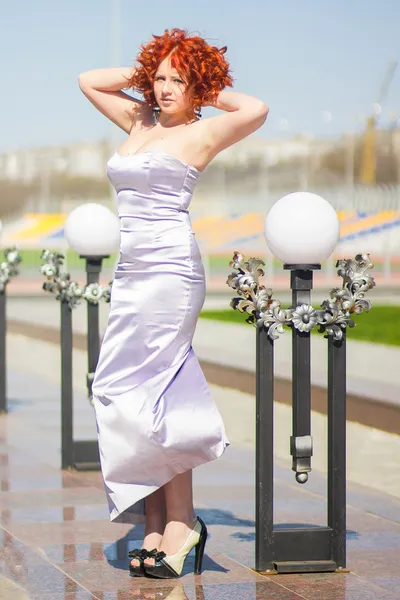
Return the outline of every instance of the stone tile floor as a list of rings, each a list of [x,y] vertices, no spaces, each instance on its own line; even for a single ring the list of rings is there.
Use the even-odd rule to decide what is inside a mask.
[[[254,472],[253,449],[249,447],[230,447],[222,458],[195,470],[195,503],[197,512],[207,524],[210,533],[203,573],[198,576],[193,575],[193,556],[187,560],[182,579],[165,581],[129,577],[126,555],[141,542],[143,527],[109,523],[100,472],[61,471],[59,467],[59,417],[58,390],[39,378],[12,371],[9,375],[9,414],[0,416],[0,599],[5,600],[126,600],[130,599],[209,600],[284,600],[307,599],[339,600],[400,600],[400,502],[395,498],[350,484],[348,490],[348,574],[307,574],[264,577],[254,572]],[[275,522],[279,525],[297,524],[324,525],[326,521],[325,479],[314,470],[306,486],[295,484],[292,471],[277,462],[275,482]],[[90,413],[81,414],[80,432],[93,432]]]

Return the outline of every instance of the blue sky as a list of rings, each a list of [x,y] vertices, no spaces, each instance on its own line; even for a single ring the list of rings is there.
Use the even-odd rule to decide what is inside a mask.
[[[179,27],[198,32],[214,44],[228,46],[227,57],[231,64],[236,90],[260,97],[270,106],[270,117],[257,135],[274,138],[306,132],[319,136],[336,136],[361,126],[359,118],[371,110],[371,104],[376,98],[389,61],[400,57],[398,26],[400,22],[400,0],[367,1],[363,0],[196,0],[150,0],[146,1],[118,0],[121,8],[120,31],[120,65],[132,65],[140,44],[150,39],[152,33],[162,33],[165,28]],[[80,72],[93,68],[111,66],[117,46],[112,17],[117,0],[24,0],[16,1],[4,0],[0,24],[0,68],[2,84],[0,98],[0,150],[100,139],[111,135],[114,126],[92,107],[79,90],[76,79]],[[386,122],[390,111],[400,111],[400,64],[381,115]],[[332,120],[326,123],[321,116],[324,109],[332,112]],[[282,119],[287,119],[287,131],[282,130]]]

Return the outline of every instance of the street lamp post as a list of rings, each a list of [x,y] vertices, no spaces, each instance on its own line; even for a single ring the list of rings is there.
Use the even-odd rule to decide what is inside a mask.
[[[320,309],[314,309],[310,301],[313,273],[331,254],[339,238],[339,221],[333,208],[322,198],[310,193],[294,193],[279,199],[266,216],[265,233],[268,246],[274,255],[284,263],[284,269],[290,270],[290,280],[292,291],[292,307],[285,309],[258,280],[264,275],[262,259],[252,258],[246,261],[242,255],[236,252],[230,265],[237,271],[228,276],[227,284],[239,293],[231,302],[232,308],[248,314],[247,322],[257,325],[256,405],[256,570],[265,574],[304,572],[344,571],[346,564],[346,494],[345,477],[346,457],[345,446],[346,424],[346,328],[354,326],[353,315],[370,310],[370,302],[364,299],[364,294],[376,284],[367,271],[373,266],[368,255],[357,255],[355,259],[337,261],[338,273],[343,279],[343,287],[331,290],[330,299],[323,302]],[[280,529],[273,524],[273,422],[274,342],[284,331],[284,325],[292,328],[292,433],[290,444],[293,469],[297,483],[305,484],[310,476],[313,447],[310,422],[311,394],[310,333],[317,325],[328,341],[328,522],[326,526],[309,528],[304,526]]]
[[[60,269],[64,259],[63,255],[44,251],[42,259],[45,263],[42,267],[42,273],[48,278],[42,287],[47,291],[55,293],[61,305],[61,460],[62,468],[95,469],[100,467],[97,440],[86,440],[74,441],[73,436],[72,331],[72,311],[84,298],[87,302],[88,308],[87,334],[88,366],[87,384],[89,398],[92,398],[92,384],[100,347],[99,334],[99,300],[110,301],[111,286],[102,287],[99,282],[102,260],[117,249],[119,242],[119,221],[116,215],[102,205],[89,203],[80,206],[70,213],[65,225],[65,236],[69,245],[85,259],[87,280],[84,290],[76,282],[70,281],[69,273],[61,273]]]
[[[87,302],[87,334],[88,368],[87,383],[89,399],[92,395],[92,385],[100,348],[99,331],[99,305],[98,301],[102,291],[99,285],[99,279],[103,260],[119,247],[120,233],[119,221],[115,214],[102,205],[88,203],[80,206],[71,212],[65,224],[65,236],[68,243],[85,261],[86,279],[86,286],[85,290],[86,298],[91,300]]]
[[[18,275],[19,271],[18,266],[22,259],[21,258],[17,248],[13,247],[4,250],[4,259],[0,264],[0,413],[6,413],[8,409],[7,406],[7,394],[6,341],[6,334],[7,330],[6,323],[6,289],[11,277]],[[1,231],[1,222],[0,224],[0,233]]]

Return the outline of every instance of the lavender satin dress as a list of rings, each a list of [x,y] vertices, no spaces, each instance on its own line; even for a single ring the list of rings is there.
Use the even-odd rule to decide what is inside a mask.
[[[223,423],[191,344],[197,320],[205,298],[205,276],[200,254],[192,229],[188,209],[200,172],[195,168],[163,152],[149,151],[126,156],[115,153],[107,164],[108,175],[117,192],[118,210],[121,227],[120,255],[112,287],[110,312],[93,385],[94,404],[97,423],[102,473],[112,521],[135,523],[145,521],[144,498],[179,474],[221,456],[228,445]]]

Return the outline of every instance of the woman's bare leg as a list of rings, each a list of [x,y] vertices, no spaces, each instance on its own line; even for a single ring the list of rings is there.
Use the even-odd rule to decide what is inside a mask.
[[[163,486],[145,498],[146,516],[146,522],[142,547],[150,551],[155,548],[160,549],[162,537],[166,524],[166,511],[164,490]],[[139,559],[132,559],[131,564],[135,566],[139,566]]]
[[[164,485],[164,489],[166,508],[166,524],[160,548],[167,555],[173,555],[181,549],[194,525],[195,521],[195,516],[193,503],[192,469],[175,477],[171,481]]]

